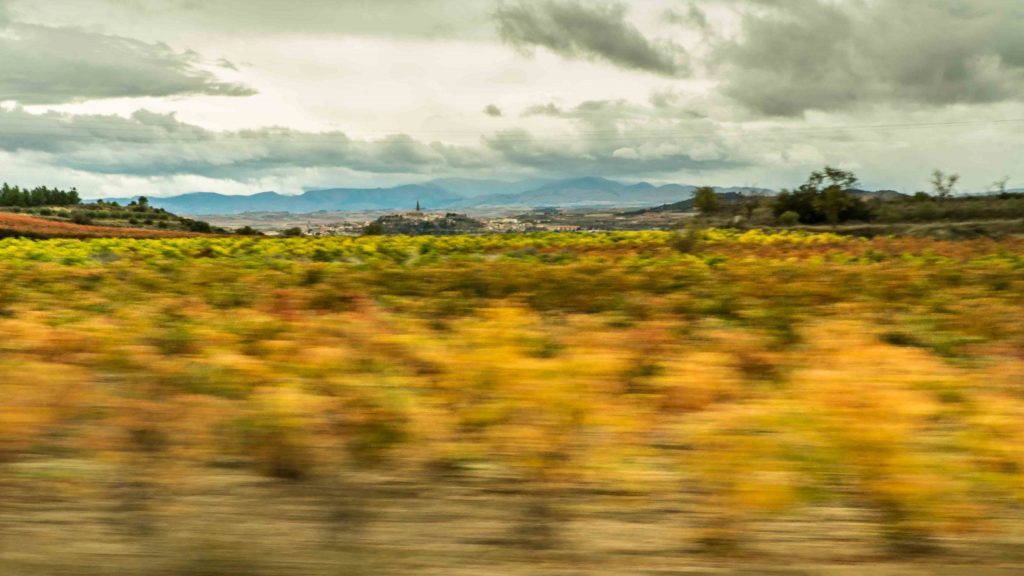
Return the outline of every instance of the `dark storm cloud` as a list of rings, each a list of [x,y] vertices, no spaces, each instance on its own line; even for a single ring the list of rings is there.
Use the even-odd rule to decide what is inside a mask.
[[[884,0],[839,3],[823,1],[758,0],[742,3],[754,7],[743,15],[739,37],[715,45],[709,64],[714,75],[723,79],[722,92],[755,112],[771,115],[796,115],[808,110],[839,110],[862,105],[912,103],[938,106],[959,103],[988,103],[1021,99],[1024,77],[1024,4],[1017,0]]]
[[[198,55],[190,52],[176,52],[164,44],[144,42],[128,38],[98,34],[72,28],[59,28],[3,22],[0,4],[0,101],[11,100],[26,104],[54,104],[105,98],[205,94],[238,96],[254,94],[250,88],[237,84],[221,82],[212,74],[200,68]]]
[[[627,21],[625,7],[618,4],[598,5],[569,1],[548,0],[544,2],[501,4],[494,14],[500,36],[509,44],[525,49],[541,46],[563,56],[604,60],[622,67],[668,76],[684,75],[688,69],[685,63],[685,56],[680,48],[667,42],[648,39],[634,26]]]

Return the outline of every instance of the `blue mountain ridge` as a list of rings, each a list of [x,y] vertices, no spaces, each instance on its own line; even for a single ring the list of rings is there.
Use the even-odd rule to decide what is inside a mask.
[[[208,192],[195,192],[174,196],[149,198],[150,204],[183,215],[238,214],[248,212],[279,212],[306,213],[330,211],[413,210],[418,203],[426,210],[458,210],[462,209],[558,207],[569,208],[593,208],[646,207],[681,201],[692,196],[695,186],[676,184],[655,185],[645,182],[628,184],[599,177],[584,177],[555,181],[534,179],[511,182],[498,180],[445,179],[388,188],[336,188],[307,190],[301,194],[287,195],[269,191],[246,195],[230,195]],[[757,193],[772,193],[766,189],[721,188],[721,191],[748,190]],[[110,202],[129,203],[133,198],[110,198]]]

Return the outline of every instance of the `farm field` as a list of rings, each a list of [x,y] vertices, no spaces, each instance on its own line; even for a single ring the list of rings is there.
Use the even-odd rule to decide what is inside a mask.
[[[21,238],[25,237],[42,239],[53,238],[109,238],[113,237],[132,238],[167,238],[196,236],[200,234],[189,232],[80,224],[0,211],[0,238]]]
[[[826,233],[711,230],[682,235],[666,232],[561,233],[432,237],[2,239],[0,248],[0,574],[334,575],[341,574],[1017,574],[1024,560],[1024,239],[942,241],[918,238],[849,238]]]

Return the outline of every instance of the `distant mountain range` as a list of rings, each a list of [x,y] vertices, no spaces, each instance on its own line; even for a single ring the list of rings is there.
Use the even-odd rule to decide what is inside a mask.
[[[310,213],[320,211],[352,211],[402,209],[412,210],[419,201],[421,205],[434,207],[447,206],[466,198],[437,186],[426,184],[373,189],[338,189],[312,190],[299,195],[283,195],[276,192],[262,192],[250,195],[229,195],[207,192],[199,192],[160,198],[155,197],[149,198],[150,204],[177,214],[192,215],[235,214],[249,212],[277,212]],[[112,198],[111,201],[130,202],[132,198]]]
[[[149,199],[151,205],[184,215],[236,214],[248,212],[279,212],[306,213],[330,211],[411,210],[419,203],[424,210],[458,210],[462,209],[555,207],[562,208],[639,208],[674,203],[692,197],[695,186],[675,184],[654,185],[646,182],[628,184],[599,177],[585,177],[560,181],[542,180],[526,180],[511,182],[495,180],[443,179],[418,184],[372,189],[340,188],[310,190],[298,195],[285,195],[274,192],[262,192],[250,195],[229,195],[207,192],[190,193],[176,196]],[[767,194],[774,193],[766,188],[717,188],[721,192]],[[120,203],[130,202],[133,198],[109,198]]]
[[[531,179],[516,181],[450,178],[388,188],[337,188],[310,190],[298,195],[285,195],[274,192],[262,192],[250,195],[229,195],[207,192],[199,192],[149,199],[152,205],[183,215],[226,215],[250,212],[277,212],[308,213],[323,211],[413,210],[418,202],[424,210],[479,210],[501,208],[527,209],[536,208],[649,208],[670,205],[672,210],[686,208],[685,201],[692,198],[696,186],[681,184],[654,185],[647,182],[629,184],[598,177],[585,177],[565,180]],[[748,187],[715,187],[721,195],[772,195],[777,193],[771,189]],[[907,195],[891,190],[869,191],[856,189],[849,192],[862,197],[892,199]],[[128,203],[134,198],[110,198],[106,200]],[[1022,192],[1018,189],[1006,192]]]

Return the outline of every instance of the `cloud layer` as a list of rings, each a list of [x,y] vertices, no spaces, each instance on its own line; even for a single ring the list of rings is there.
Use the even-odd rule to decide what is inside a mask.
[[[494,14],[499,33],[506,42],[521,48],[543,47],[567,57],[579,57],[605,60],[619,66],[669,76],[680,75],[686,72],[685,56],[680,48],[668,42],[650,40],[626,20],[626,7],[618,4],[598,5],[551,0],[542,2],[510,4],[500,6]]]
[[[86,172],[146,176],[164,176],[186,174],[241,180],[258,177],[282,168],[342,167],[356,171],[390,173],[418,173],[437,168],[462,169],[478,166],[483,160],[476,151],[437,143],[422,143],[404,135],[394,135],[376,140],[353,140],[340,131],[313,133],[273,127],[241,131],[212,131],[177,120],[174,116],[141,110],[127,118],[111,115],[71,115],[54,112],[33,115],[22,109],[0,110],[0,150],[46,154],[54,164]]]
[[[34,114],[20,108],[0,109],[0,151],[35,155],[59,166],[83,172],[153,177],[192,175],[241,181],[265,177],[280,171],[310,168],[325,168],[384,174],[461,174],[505,172],[583,175],[593,173],[612,175],[669,173],[681,169],[708,170],[743,164],[737,152],[716,135],[714,125],[703,120],[691,120],[689,125],[660,121],[656,109],[637,107],[624,102],[592,101],[558,113],[560,118],[572,122],[568,129],[540,137],[524,129],[500,130],[477,145],[454,146],[436,142],[425,142],[401,133],[373,140],[352,138],[341,131],[309,132],[273,127],[239,131],[213,131],[178,120],[174,115],[138,110],[130,116],[69,114],[54,112]],[[680,131],[698,132],[701,138],[688,137]]]
[[[801,2],[760,0],[742,16],[741,31],[735,39],[716,42],[710,64],[713,73],[723,78],[723,92],[754,111],[771,115],[796,115],[808,110],[834,110],[878,103],[906,103],[937,106],[962,103],[991,103],[1021,98],[1024,79],[1024,4],[1017,0],[874,0],[870,2],[838,2],[811,0]]]
[[[683,76],[695,69],[717,85],[720,94],[761,115],[794,116],[809,110],[835,111],[878,104],[907,104],[936,106],[1020,100],[1024,83],[1024,4],[1017,0],[721,0],[702,3],[704,11],[693,4],[665,10],[662,20],[702,37],[700,58],[684,53],[677,42],[651,39],[629,21],[626,5],[582,3],[575,0],[546,0],[501,6],[494,15],[497,28],[504,41],[521,48],[543,47],[568,58],[601,60],[619,67],[667,76]],[[716,21],[708,14],[729,15]]]
[[[11,100],[26,104],[54,104],[102,98],[133,97],[157,97],[201,94],[236,96],[252,95],[254,90],[242,85],[219,81],[213,74],[201,68],[198,55],[188,52],[176,52],[164,44],[143,42],[135,39],[99,34],[72,28],[57,28],[4,22],[0,20],[0,101]]]
[[[277,0],[46,0],[0,0],[0,156],[7,180],[33,186],[48,177],[67,186],[79,182],[122,196],[136,188],[168,193],[204,189],[235,193],[272,186],[285,193],[309,186],[388,185],[439,177],[565,177],[589,175],[699,183],[789,186],[826,162],[857,169],[867,184],[913,191],[934,167],[963,173],[965,189],[1018,173],[1024,111],[1024,4],[1019,0],[501,0],[379,0],[374,2],[322,0],[285,4]]]
[[[377,35],[397,38],[422,37],[431,38],[476,37],[486,29],[488,14],[494,7],[494,0],[304,0],[300,2],[285,2],[279,0],[46,0],[6,0],[15,18],[53,25],[123,26],[139,34],[155,34],[161,29],[177,32],[183,29],[251,37],[310,35]]]

